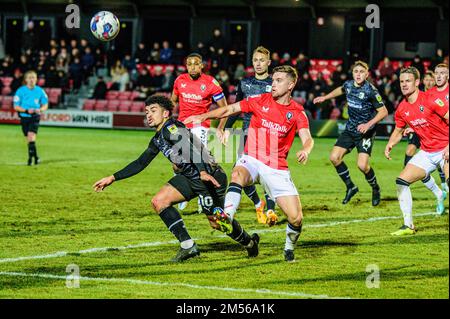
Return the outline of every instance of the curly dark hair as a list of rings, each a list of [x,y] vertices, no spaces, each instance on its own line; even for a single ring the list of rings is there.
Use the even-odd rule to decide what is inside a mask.
[[[145,106],[148,106],[153,104],[157,104],[161,107],[170,112],[170,115],[172,115],[172,113],[174,106],[171,100],[165,96],[161,95],[156,95],[156,94],[147,98],[145,102]]]

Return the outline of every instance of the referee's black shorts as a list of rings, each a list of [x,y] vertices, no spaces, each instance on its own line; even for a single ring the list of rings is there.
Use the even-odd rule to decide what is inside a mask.
[[[25,137],[26,136],[28,135],[28,132],[32,132],[37,133],[38,131],[40,119],[40,116],[38,115],[34,115],[30,117],[21,117],[20,124],[21,122],[22,131]]]
[[[196,197],[199,197],[203,212],[208,215],[211,214],[214,207],[219,207],[223,208],[225,196],[228,184],[226,174],[220,166],[218,166],[212,175],[220,185],[218,189],[211,183],[206,183],[198,179],[190,179],[183,175],[179,174],[170,179],[168,183],[180,192],[187,202]]]

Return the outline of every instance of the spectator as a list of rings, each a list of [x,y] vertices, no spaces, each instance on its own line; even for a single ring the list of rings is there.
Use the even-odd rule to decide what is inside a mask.
[[[424,65],[420,56],[418,55],[417,54],[414,58],[412,63],[411,66],[417,68],[417,69],[420,73],[421,79],[423,78],[425,70]]]
[[[336,69],[333,73],[331,78],[336,85],[340,86],[346,81],[344,80],[343,82],[342,74],[344,74],[343,68],[342,64],[338,64],[340,65],[337,65]]]
[[[50,50],[49,54],[47,58],[49,65],[56,65],[56,63],[58,55],[58,49],[55,47],[51,47]]]
[[[68,49],[69,49],[70,52],[73,52],[74,49],[78,50],[79,53],[80,50],[80,46],[79,48],[78,41],[75,39],[71,39],[70,41],[70,45]]]
[[[288,65],[292,66],[292,63],[290,54],[287,52],[286,51],[283,55],[283,57],[280,62],[280,64],[284,65]]]
[[[22,74],[26,72],[31,69],[33,69],[33,65],[31,64],[27,55],[23,54],[20,56],[20,60],[18,66],[18,67]]]
[[[185,51],[182,43],[181,42],[177,42],[174,50],[173,51],[172,62],[176,65],[184,65],[184,59],[186,55],[186,51]]]
[[[0,70],[0,76],[3,77],[8,77],[13,76],[14,71],[13,60],[11,56],[10,55],[6,55],[4,59],[1,61]]]
[[[152,78],[149,73],[146,67],[143,67],[141,70],[136,82],[136,90],[140,92],[140,96],[138,96],[142,99],[145,99],[148,95],[150,88],[152,85]]]
[[[106,99],[107,87],[107,86],[103,78],[103,77],[99,76],[97,80],[98,80],[94,88],[94,91],[92,96],[91,99],[99,99],[103,100]]]
[[[240,63],[239,63],[236,68],[234,74],[234,81],[236,84],[245,77],[245,68],[244,64]]]
[[[71,61],[70,57],[68,53],[68,51],[66,47],[62,47],[58,56],[57,55],[57,60],[62,59],[65,61],[63,62],[69,64]]]
[[[127,88],[129,84],[130,80],[129,74],[126,69],[121,63],[118,59],[115,64],[111,69],[111,73],[112,79],[113,84],[112,89],[116,90],[125,91]]]
[[[56,64],[56,69],[58,72],[61,71],[65,73],[66,75],[69,71],[69,66],[65,59],[61,58],[58,58]]]
[[[138,47],[135,53],[135,56],[134,56],[136,64],[140,64],[142,63],[144,64],[149,63],[149,56],[147,52],[147,50],[144,43],[142,42],[138,44]]]
[[[430,68],[432,70],[434,70],[437,65],[444,62],[444,53],[442,49],[440,48],[438,48],[435,55],[431,61]]]
[[[11,93],[11,95],[15,95],[13,94],[22,86],[23,82],[23,73],[18,69],[14,70],[13,79],[10,85]]]
[[[154,42],[153,45],[152,49],[150,52],[150,63],[153,64],[158,64],[160,61],[160,45],[158,42]]]
[[[72,62],[69,66],[69,76],[73,81],[73,85],[74,93],[76,94],[80,88],[82,83],[84,74],[83,72],[83,68],[79,57],[75,57]]]
[[[224,70],[220,70],[215,77],[216,79],[219,83],[223,90],[226,99],[228,99],[229,95],[230,79],[228,73]]]
[[[388,57],[385,57],[381,63],[380,61],[380,63],[377,70],[379,72],[376,74],[382,78],[385,77],[391,77],[394,72],[394,69],[390,60]]]
[[[172,59],[173,51],[170,47],[170,45],[168,41],[163,41],[162,45],[163,47],[160,52],[160,62],[164,64],[168,64],[172,63]]]
[[[34,23],[33,21],[29,21],[27,25],[27,29],[22,36],[22,51],[24,52],[28,50],[34,51],[35,50],[39,47],[39,39],[35,32],[34,27]]]
[[[151,87],[151,92],[159,92],[163,86],[165,77],[161,70],[163,70],[161,66],[156,66],[154,70],[154,74],[152,78]]]
[[[136,70],[136,65],[135,60],[132,59],[130,53],[126,53],[123,60],[122,59],[122,64],[127,70],[127,71],[131,73],[132,72]]]
[[[49,45],[50,49],[54,48],[58,50],[58,45],[57,40],[52,38],[49,43]]]
[[[84,49],[84,54],[81,59],[81,64],[82,66],[85,79],[91,75],[92,75],[94,66],[95,64],[95,58],[90,47],[86,46]]]
[[[53,65],[50,65],[45,75],[45,86],[48,87],[60,87],[60,80],[58,76],[58,72],[56,70],[56,66],[52,64]]]
[[[296,64],[295,66],[300,78],[304,74],[309,72],[310,65],[310,61],[309,60],[304,53],[300,52],[296,60]]]
[[[170,69],[166,69],[165,73],[164,74],[164,78],[163,83],[161,88],[161,92],[170,92],[172,91],[175,79],[175,78],[172,71]]]
[[[299,96],[305,99],[307,98],[308,92],[310,92],[313,86],[313,82],[308,73],[303,73],[301,80],[297,82],[296,88],[294,92],[294,96]]]
[[[272,69],[280,65],[280,58],[278,53],[277,52],[273,52],[271,55],[271,60],[270,69],[270,73]]]
[[[197,43],[196,52],[197,53],[198,53],[202,56],[204,60],[206,60],[210,57],[208,49],[205,47],[204,43],[200,41],[200,42]]]

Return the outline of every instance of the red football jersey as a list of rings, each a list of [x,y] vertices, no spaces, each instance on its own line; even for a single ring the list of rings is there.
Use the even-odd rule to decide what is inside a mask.
[[[287,157],[297,132],[303,128],[309,128],[309,122],[304,110],[303,106],[292,100],[289,105],[283,105],[276,102],[270,93],[252,97],[240,101],[240,106],[243,113],[252,113],[250,124],[248,131],[248,137],[245,146],[244,153],[262,162],[272,168],[284,170],[288,170]]]
[[[178,96],[179,106],[179,115],[178,120],[183,121],[190,116],[203,114],[207,112],[213,101],[218,101],[223,98],[225,98],[223,91],[219,83],[211,76],[203,74],[196,80],[191,79],[188,73],[186,73],[181,75],[175,80],[173,92]],[[201,126],[208,128],[210,125],[210,121],[201,122]],[[194,124],[190,122],[186,127],[192,128]]]
[[[449,110],[448,102],[447,104],[436,103],[432,96],[419,90],[418,98],[415,103],[411,104],[405,99],[400,103],[395,115],[396,126],[400,128],[405,128],[408,124],[420,138],[421,145],[421,149],[427,152],[437,152],[442,150],[449,144],[449,138],[448,125],[446,121],[443,117]]]
[[[445,104],[448,109],[449,103],[449,86],[448,83],[446,89],[442,90],[443,91],[438,91],[436,86],[426,91],[426,94],[430,96],[431,101],[439,105],[440,106],[444,106]]]

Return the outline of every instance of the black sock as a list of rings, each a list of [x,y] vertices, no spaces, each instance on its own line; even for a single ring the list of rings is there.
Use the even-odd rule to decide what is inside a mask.
[[[260,199],[256,190],[256,189],[255,185],[249,185],[251,186],[244,187],[244,191],[249,198],[251,199],[255,206],[256,205],[260,203]]]
[[[162,211],[159,215],[160,217],[168,228],[178,240],[180,243],[187,240],[192,239],[189,235],[185,226],[184,222],[179,213],[174,207],[170,206]]]
[[[244,246],[246,246],[250,243],[251,239],[250,235],[245,231],[237,221],[236,219],[233,219],[232,224],[233,230],[231,234],[228,234],[228,236],[237,242]]]
[[[426,176],[423,180],[422,178],[422,181],[424,184],[428,182],[429,180],[430,182],[431,176],[432,175],[430,175]]]
[[[265,195],[266,202],[267,208],[267,210],[275,210],[275,202],[266,192]]]
[[[369,171],[369,172],[365,174],[366,181],[367,181],[372,188],[374,188],[378,189],[379,187],[377,183],[377,180],[373,169],[371,167]]]
[[[35,150],[35,142],[29,142],[28,145],[28,154],[29,158],[32,158],[34,156]]]
[[[412,159],[413,156],[405,155],[404,162],[404,166],[406,166],[408,162]]]
[[[442,184],[446,183],[445,173],[442,170],[440,166],[438,166],[438,170],[441,181]]]
[[[37,157],[37,152],[36,143],[34,142],[29,142],[29,157]]]
[[[347,189],[351,189],[351,188],[355,187],[355,186],[350,177],[349,170],[345,163],[343,162],[334,168],[336,169],[336,170],[338,174],[347,186]]]

